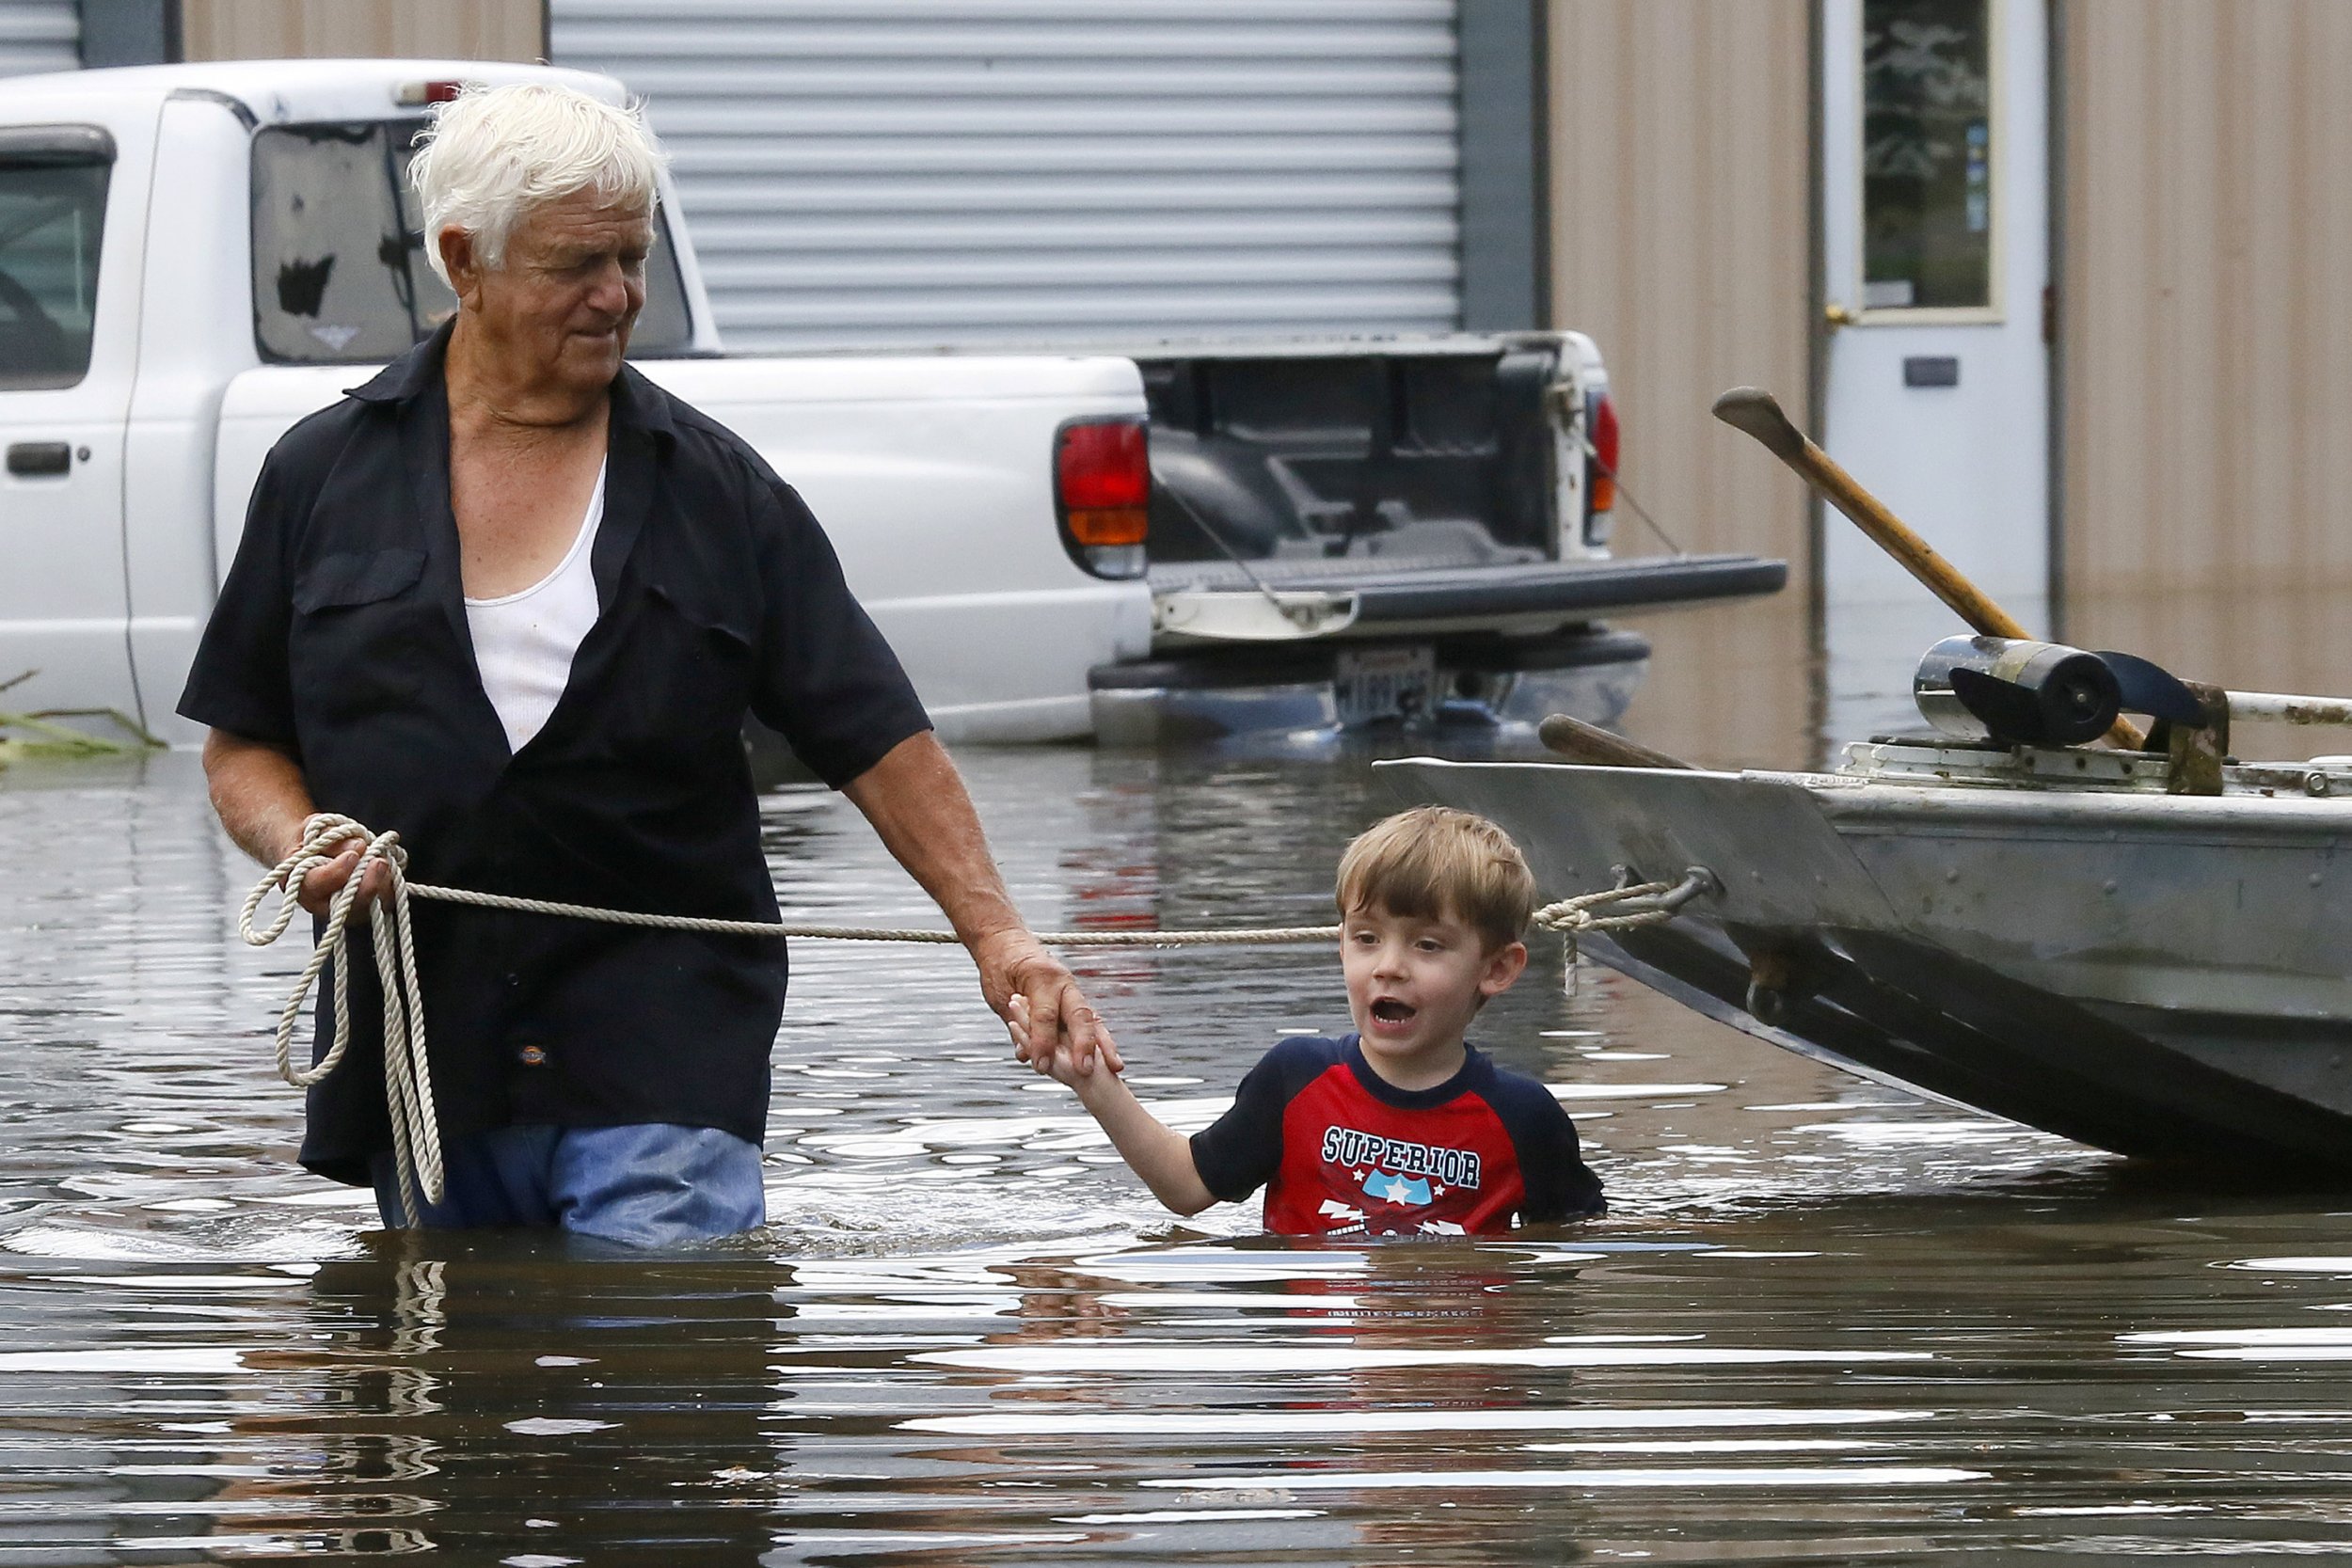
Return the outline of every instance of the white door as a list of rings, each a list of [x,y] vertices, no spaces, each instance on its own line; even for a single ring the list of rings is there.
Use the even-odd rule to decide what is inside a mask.
[[[2047,103],[2044,0],[1826,0],[1823,12],[1824,295],[1830,313],[1824,446],[1838,462],[2031,631],[2049,628],[2048,346],[2045,341]],[[1907,693],[1918,653],[1963,626],[1834,511],[1827,517],[1824,559],[1831,739],[1921,728]]]
[[[0,707],[20,711],[65,707],[115,707],[135,716],[140,708],[130,664],[122,504],[124,439],[135,351],[139,263],[153,115],[113,123],[84,120],[0,126],[0,682],[33,673],[0,697]]]

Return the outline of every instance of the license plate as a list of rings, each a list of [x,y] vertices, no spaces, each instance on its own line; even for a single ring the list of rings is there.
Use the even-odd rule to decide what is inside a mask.
[[[1408,719],[1425,716],[1431,708],[1437,671],[1432,647],[1417,646],[1339,651],[1335,660],[1334,688],[1339,722],[1346,726],[1391,719]]]

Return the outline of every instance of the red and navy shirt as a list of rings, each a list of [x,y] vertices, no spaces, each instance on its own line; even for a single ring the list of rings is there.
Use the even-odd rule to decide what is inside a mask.
[[[1374,1072],[1354,1034],[1341,1037],[1297,1037],[1282,1041],[1246,1076],[1230,1111],[1189,1141],[1202,1183],[1221,1201],[1238,1201],[1263,1185],[1265,1229],[1281,1234],[1490,1233],[1605,1212],[1600,1184],[1581,1160],[1577,1132],[1550,1091],[1531,1077],[1503,1069],[1471,1046],[1459,1071],[1442,1085],[1418,1091],[1396,1088]]]

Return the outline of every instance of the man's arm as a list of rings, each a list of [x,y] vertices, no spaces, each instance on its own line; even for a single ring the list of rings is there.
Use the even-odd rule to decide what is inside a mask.
[[[1058,1053],[1049,1057],[1052,1077],[1075,1090],[1082,1104],[1102,1127],[1123,1160],[1168,1209],[1187,1218],[1217,1201],[1199,1174],[1188,1139],[1167,1127],[1138,1101],[1123,1079],[1112,1072],[1080,1072]],[[1014,997],[1008,1023],[1017,1042],[1024,1040],[1026,1011],[1023,998]],[[1106,1030],[1102,1037],[1106,1049],[1112,1046]]]
[[[239,847],[263,865],[275,865],[292,854],[302,841],[304,825],[315,808],[299,765],[289,749],[214,728],[209,733],[201,754],[212,802],[225,830]],[[360,852],[356,847],[306,875],[297,899],[312,914],[323,914],[356,865]],[[380,864],[371,868],[360,896],[360,909],[383,891],[389,875]]]
[[[1042,1071],[1056,1050],[1068,1050],[1080,1075],[1093,1073],[1097,1053],[1113,1074],[1122,1069],[1118,1052],[1068,969],[1032,936],[1009,897],[962,781],[944,747],[927,729],[900,742],[842,788],[873,826],[885,847],[939,905],[975,960],[988,1005],[1009,1022],[1012,999],[1023,998],[1037,1044],[1015,1053]]]

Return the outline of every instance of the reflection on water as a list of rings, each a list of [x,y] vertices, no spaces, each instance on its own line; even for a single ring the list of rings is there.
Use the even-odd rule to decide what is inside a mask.
[[[230,917],[249,874],[213,830],[191,757],[0,774],[0,1561],[166,1561],[434,1550],[464,1562],[1092,1562],[1179,1555],[1248,1562],[1799,1561],[1980,1554],[2335,1554],[2352,1534],[2352,1263],[2341,1197],[2180,1186],[2054,1139],[1854,1082],[1708,1024],[1615,976],[1588,971],[1567,995],[1555,951],[1480,1019],[1484,1043],[1559,1089],[1613,1199],[1607,1222],[1496,1241],[1327,1245],[1259,1239],[1251,1208],[1176,1223],[1152,1204],[1066,1092],[1016,1071],[956,952],[801,944],[776,1069],[767,1231],[692,1257],[612,1259],[516,1237],[383,1237],[361,1196],[291,1169],[298,1101],[268,1075],[270,1021],[299,955],[237,944]],[[1391,802],[1361,757],[1151,757],[1069,750],[971,753],[966,765],[1024,907],[1053,926],[1320,923],[1337,847]],[[1280,1033],[1343,1022],[1336,964],[1321,951],[1085,956],[1141,1091],[1181,1126],[1212,1117],[1247,1064]],[[1643,739],[1708,761],[1805,763],[1835,711],[1784,615],[1659,619],[1660,677],[1631,717]],[[772,798],[767,842],[791,917],[926,924],[934,916],[847,807],[818,793]]]

